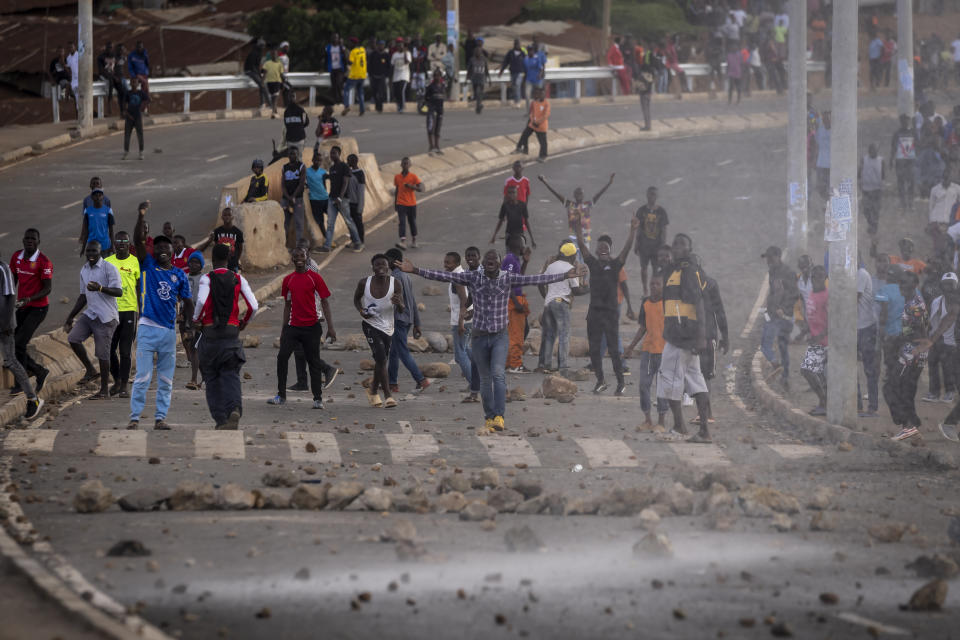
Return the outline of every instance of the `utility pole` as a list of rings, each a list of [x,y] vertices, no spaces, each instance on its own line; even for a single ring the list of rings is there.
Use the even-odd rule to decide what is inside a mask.
[[[789,0],[788,57],[788,177],[787,240],[788,255],[792,261],[807,252],[808,239],[807,202],[808,176],[806,144],[807,110],[806,100],[807,88],[806,53],[807,37],[806,22],[807,0]]]
[[[898,89],[898,114],[904,114],[912,116],[914,112],[913,49],[913,0],[897,0],[897,33],[898,37],[897,66],[894,71]]]
[[[78,50],[79,54],[78,69],[79,74],[78,87],[80,93],[78,99],[80,114],[80,129],[84,132],[89,131],[93,125],[93,49],[92,12],[92,0],[79,0],[78,7],[78,19],[79,27]]]
[[[829,422],[853,428],[857,422],[857,291],[856,280],[858,265],[857,224],[858,220],[857,191],[858,137],[857,131],[858,77],[857,45],[858,41],[858,2],[833,2],[832,93],[832,123],[830,139],[830,181],[832,196],[825,223],[825,238],[829,251],[829,307],[828,322],[829,352],[827,376],[829,386],[827,416]]]
[[[611,28],[610,24],[611,4],[611,0],[603,0],[602,9],[602,32],[603,42],[600,50],[604,53],[610,44]]]
[[[454,46],[454,70],[451,93],[458,100],[460,99],[459,76],[460,65],[459,64],[459,0],[446,0],[446,32],[447,36],[446,41]],[[469,61],[464,62],[469,66]]]

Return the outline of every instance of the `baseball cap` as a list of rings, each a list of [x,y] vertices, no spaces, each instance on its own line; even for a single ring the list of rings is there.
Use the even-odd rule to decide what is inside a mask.
[[[564,243],[560,248],[561,254],[566,257],[571,257],[577,253],[577,249],[575,245],[571,243]]]
[[[765,258],[772,256],[780,257],[783,253],[779,247],[771,245],[766,250],[760,257]]]
[[[104,194],[104,193],[103,189],[99,188],[96,188],[91,191],[91,195],[97,193]]]
[[[953,272],[946,272],[941,276],[941,281],[952,281],[956,283],[960,282],[957,275]]]
[[[284,41],[282,42],[281,42],[278,48],[280,49],[287,48],[290,46],[288,41]]]

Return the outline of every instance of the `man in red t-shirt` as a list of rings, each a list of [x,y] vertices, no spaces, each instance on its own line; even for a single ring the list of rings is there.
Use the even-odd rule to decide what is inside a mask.
[[[27,347],[37,329],[46,317],[49,307],[48,296],[52,288],[52,278],[53,266],[50,260],[39,250],[40,234],[37,229],[30,228],[25,231],[22,242],[24,248],[14,253],[11,259],[10,267],[17,284],[16,321],[17,325],[14,337],[16,358],[22,364],[28,375],[36,375],[35,392],[39,395],[49,371],[31,357],[27,351]],[[23,391],[18,386],[14,386],[11,392],[15,396]]]
[[[302,348],[310,374],[310,382],[314,400],[313,409],[323,409],[322,394],[323,383],[322,376],[326,365],[321,359],[319,353],[323,326],[317,313],[316,298],[320,298],[322,312],[327,322],[327,336],[332,342],[337,340],[328,298],[331,294],[321,276],[307,268],[307,251],[299,247],[291,252],[295,270],[283,279],[281,292],[285,301],[284,306],[280,348],[277,358],[277,374],[278,394],[267,402],[272,405],[281,405],[285,403],[288,360],[298,344]]]
[[[530,182],[522,173],[523,166],[520,161],[515,161],[512,167],[514,174],[506,179],[503,192],[505,200],[509,186],[517,186],[517,200],[526,204],[531,191]]]

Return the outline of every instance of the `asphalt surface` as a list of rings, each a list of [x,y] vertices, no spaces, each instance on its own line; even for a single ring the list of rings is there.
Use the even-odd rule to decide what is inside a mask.
[[[291,394],[287,406],[273,409],[263,402],[274,393],[278,309],[272,304],[247,330],[261,337],[261,347],[247,350],[243,434],[212,431],[201,394],[183,389],[185,369],[177,369],[170,432],[125,442],[126,402],[81,401],[49,414],[33,433],[42,444],[21,453],[8,433],[2,447],[25,512],[38,534],[100,589],[168,632],[187,638],[362,637],[611,637],[687,638],[767,636],[766,617],[790,625],[795,637],[847,638],[898,630],[915,637],[949,637],[955,625],[956,593],[948,593],[944,613],[912,613],[897,609],[924,581],[904,566],[920,554],[950,553],[947,529],[959,474],[911,465],[907,458],[866,447],[845,451],[826,443],[797,441],[780,423],[752,412],[730,355],[719,358],[714,388],[714,445],[677,445],[635,428],[641,419],[637,397],[594,396],[586,380],[572,405],[534,399],[508,404],[505,434],[478,436],[482,416],[477,404],[460,404],[462,381],[457,374],[414,396],[411,376],[401,370],[400,407],[391,411],[366,407],[359,366],[368,352],[323,352],[345,371],[330,391],[325,411],[311,411],[307,394]],[[396,481],[395,492],[419,482],[432,499],[441,476],[494,466],[505,485],[522,477],[541,481],[545,491],[576,499],[621,487],[663,487],[717,467],[729,469],[744,486],[770,486],[797,496],[802,507],[788,532],[775,532],[768,517],[737,517],[727,531],[711,528],[707,516],[666,516],[659,527],[674,543],[672,559],[635,556],[631,548],[643,535],[635,518],[499,514],[493,530],[446,515],[327,511],[185,512],[75,514],[71,494],[85,478],[99,478],[118,495],[139,487],[171,487],[184,479],[257,488],[263,472],[290,468],[305,481],[357,479],[370,486]],[[765,271],[759,252],[782,237],[785,137],[781,130],[744,134],[615,146],[552,158],[537,168],[566,193],[579,184],[590,196],[616,171],[615,182],[594,210],[593,234],[610,233],[619,241],[647,185],[657,184],[671,219],[670,233],[686,231],[724,294],[734,351],[754,344],[740,337]],[[408,254],[415,263],[439,268],[444,252],[486,242],[494,227],[502,174],[437,195],[422,207],[422,248]],[[333,293],[334,320],[341,342],[361,326],[350,300],[357,280],[369,273],[369,255],[342,254],[323,271]],[[533,265],[566,233],[564,213],[535,182],[530,217],[539,242]],[[381,532],[404,518],[415,525],[424,556],[403,561],[394,545],[378,541]],[[833,489],[833,531],[811,531],[808,500],[820,485]],[[508,529],[528,525],[543,544],[539,552],[508,552],[503,538]],[[445,297],[422,296],[424,328],[448,332]],[[880,544],[868,537],[866,527],[891,521],[913,526],[900,543]],[[104,552],[122,539],[137,539],[153,552],[150,558],[106,558]],[[368,235],[370,251],[392,246],[396,229],[390,223]],[[508,386],[533,394],[540,375],[508,375]],[[574,335],[584,336],[585,300],[574,307]],[[450,354],[423,354],[418,362],[450,361]],[[639,279],[639,266],[633,257],[626,266],[632,283]],[[620,329],[627,340],[635,328],[625,320]],[[837,605],[824,604],[823,593],[836,594]],[[887,136],[880,123],[867,136]],[[529,291],[536,314],[540,297]],[[850,613],[868,622],[848,623]],[[414,279],[418,295],[427,283]]]

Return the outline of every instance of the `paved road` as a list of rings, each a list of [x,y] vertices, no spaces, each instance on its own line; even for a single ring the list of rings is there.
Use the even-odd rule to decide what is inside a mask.
[[[796,637],[858,637],[867,631],[837,617],[849,613],[923,637],[944,637],[960,599],[950,593],[945,614],[907,613],[897,610],[923,582],[903,566],[921,553],[948,552],[946,508],[954,504],[957,473],[934,472],[873,449],[842,450],[818,442],[800,442],[723,390],[737,390],[732,357],[721,358],[714,396],[716,444],[704,446],[666,443],[635,429],[640,411],[636,397],[592,396],[588,381],[570,406],[534,399],[508,404],[506,434],[478,437],[479,410],[459,402],[461,379],[441,380],[421,396],[409,394],[413,382],[404,371],[400,407],[393,412],[364,407],[359,364],[366,352],[329,352],[346,373],[331,390],[327,411],[312,411],[304,395],[277,410],[263,403],[273,392],[278,312],[274,308],[260,315],[248,330],[263,337],[261,348],[248,350],[243,433],[212,432],[201,396],[183,389],[183,370],[178,370],[169,434],[117,431],[128,411],[123,402],[73,404],[32,431],[9,433],[3,443],[4,461],[13,466],[24,510],[39,534],[99,588],[165,630],[190,638],[316,637],[318,626],[331,638],[444,636],[452,624],[464,638],[513,636],[694,638],[767,634],[763,620],[769,615],[791,626]],[[75,515],[70,508],[71,493],[83,479],[98,477],[118,495],[138,487],[171,486],[185,479],[256,487],[263,472],[290,468],[307,481],[355,479],[380,486],[391,477],[402,489],[420,482],[433,499],[438,478],[460,470],[466,475],[489,465],[499,469],[501,481],[530,478],[571,499],[600,494],[613,487],[662,487],[718,467],[730,470],[743,485],[772,486],[806,502],[819,485],[836,491],[829,514],[837,527],[831,532],[810,532],[811,509],[791,516],[796,531],[776,533],[767,518],[738,517],[726,532],[710,528],[708,516],[669,516],[659,525],[676,549],[672,560],[634,557],[631,546],[643,536],[634,517],[498,515],[493,531],[449,515],[282,511]],[[601,149],[551,159],[541,170],[568,191],[581,184],[589,195],[614,171],[620,176],[595,210],[593,231],[619,233],[646,185],[658,183],[675,231],[687,231],[724,292],[735,350],[750,344],[740,338],[764,270],[757,249],[782,236],[783,132],[765,131]],[[489,236],[502,177],[494,176],[438,196],[423,209],[423,248],[410,256],[418,263],[438,266],[445,251]],[[360,328],[349,301],[355,282],[370,269],[367,255],[341,255],[324,273],[334,292],[335,320],[341,337]],[[538,187],[532,197],[532,220],[545,248],[566,230],[563,215]],[[425,557],[401,561],[394,546],[377,541],[381,532],[403,518],[414,523]],[[899,544],[873,545],[864,528],[893,520],[917,526]],[[542,552],[508,553],[503,539],[508,529],[529,525],[545,546]],[[121,539],[138,539],[154,553],[150,558],[103,558],[103,552]],[[425,328],[446,330],[445,297],[423,297]],[[370,249],[391,246],[395,230],[387,224],[369,237]],[[539,375],[508,376],[508,385],[534,391]],[[574,334],[583,335],[585,303],[577,303]],[[819,595],[836,593],[839,605],[822,604]],[[635,283],[639,265],[631,259],[627,270]],[[741,627],[741,618],[755,621],[754,631]],[[450,359],[424,354],[419,362]]]

